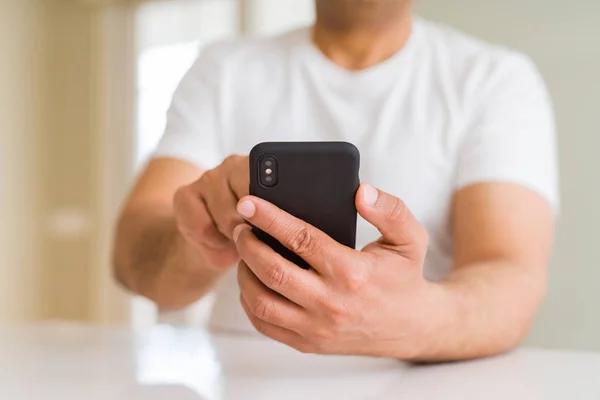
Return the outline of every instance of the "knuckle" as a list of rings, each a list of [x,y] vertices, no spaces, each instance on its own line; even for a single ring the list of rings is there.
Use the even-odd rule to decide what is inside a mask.
[[[400,223],[405,222],[409,215],[409,210],[406,204],[399,198],[395,198],[392,206],[388,214],[388,219],[395,222]]]
[[[330,349],[330,345],[328,340],[310,340],[305,346],[304,352],[308,354],[319,354],[323,355],[331,353]]]
[[[348,288],[353,292],[357,292],[361,290],[364,286],[366,282],[366,273],[362,269],[356,268],[351,268],[346,271],[344,275],[344,279]]]
[[[333,308],[330,312],[328,318],[329,332],[329,336],[325,339],[335,339],[338,335],[347,330],[348,326],[352,326],[353,320],[349,311],[348,307],[339,305]]]
[[[263,295],[259,295],[256,299],[253,306],[252,311],[254,315],[258,318],[263,321],[270,321],[274,314],[274,305],[272,301],[267,297]]]
[[[218,168],[210,170],[209,170],[203,173],[199,180],[198,179],[198,183],[201,187],[204,186],[213,185],[216,180],[217,180],[219,176],[219,172]]]
[[[265,336],[267,336],[267,324],[266,324],[255,318],[254,317],[251,321],[252,324],[256,330],[256,331]]]
[[[326,326],[328,327],[322,327],[314,329],[310,334],[310,337],[314,343],[320,343],[324,341],[332,340],[336,337],[331,326]]]
[[[317,343],[327,343],[336,341],[352,324],[352,317],[349,311],[349,305],[343,303],[339,301],[330,301],[321,306],[322,313],[319,317],[319,320],[324,322],[311,328],[310,332],[307,333],[309,338]]]
[[[212,177],[212,172],[210,171],[206,171],[199,179],[197,183],[198,190],[202,191],[203,190],[208,186],[211,184],[212,180],[211,175]]]
[[[177,189],[174,194],[173,198],[174,206],[176,207],[180,205],[187,198],[189,190],[189,186],[182,186]]]
[[[300,341],[294,345],[294,348],[301,353],[306,354],[318,354],[318,350],[316,345],[314,343],[307,341]]]
[[[240,162],[243,157],[239,155],[235,154],[232,154],[225,158],[224,163],[225,164],[236,164]]]
[[[173,196],[173,208],[176,215],[184,213],[189,209],[188,204],[192,196],[192,190],[190,186],[182,186],[176,190]]]
[[[200,183],[211,181],[212,177],[213,179],[216,173],[214,169],[211,170],[208,170],[203,173],[199,180]]]
[[[315,249],[316,244],[315,240],[307,226],[304,226],[296,232],[292,234],[292,237],[290,241],[290,247],[293,252],[301,256],[307,256],[313,254]]]
[[[282,264],[277,260],[271,267],[269,273],[267,285],[270,288],[276,291],[287,285],[289,279],[288,274]]]
[[[310,351],[309,346],[308,346],[304,343],[299,343],[292,347],[294,347],[294,349],[303,354],[315,354]]]

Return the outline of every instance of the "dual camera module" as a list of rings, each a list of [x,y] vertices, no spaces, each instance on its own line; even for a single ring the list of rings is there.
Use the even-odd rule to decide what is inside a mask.
[[[261,158],[259,162],[259,176],[261,185],[265,187],[273,187],[277,185],[279,176],[279,172],[278,163],[276,158],[271,156],[266,156]]]

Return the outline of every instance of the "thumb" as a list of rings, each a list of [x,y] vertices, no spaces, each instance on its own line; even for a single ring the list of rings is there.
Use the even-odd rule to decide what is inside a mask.
[[[356,207],[361,216],[379,230],[383,237],[380,244],[384,244],[386,248],[390,247],[409,258],[421,259],[426,254],[428,243],[428,235],[425,229],[416,219],[402,200],[367,184],[362,184],[357,193],[356,200]]]

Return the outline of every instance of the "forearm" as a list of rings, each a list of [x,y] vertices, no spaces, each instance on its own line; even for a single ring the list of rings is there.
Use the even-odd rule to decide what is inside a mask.
[[[201,298],[209,291],[223,272],[207,269],[200,253],[187,244],[179,232],[171,215],[151,218],[134,215],[127,215],[122,218],[118,228],[114,260],[114,270],[117,280],[128,289],[153,301],[162,309],[178,309],[188,306]]]
[[[527,333],[532,320],[544,295],[546,282],[545,269],[520,266],[504,261],[490,261],[465,266],[458,269],[443,282],[431,284],[429,307],[424,321],[426,333],[420,347],[420,353],[416,355],[415,361],[449,361],[475,358],[495,355],[509,350],[521,343]]]

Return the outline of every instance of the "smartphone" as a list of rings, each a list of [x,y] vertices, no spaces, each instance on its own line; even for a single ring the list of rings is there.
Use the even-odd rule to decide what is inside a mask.
[[[356,241],[357,211],[355,205],[355,196],[360,184],[359,176],[360,156],[358,149],[352,144],[345,142],[269,142],[259,144],[253,148],[250,154],[250,194],[266,200],[292,215],[316,227],[344,246],[355,248]],[[305,269],[311,269],[309,264],[265,232],[253,227],[255,235],[285,258]]]

